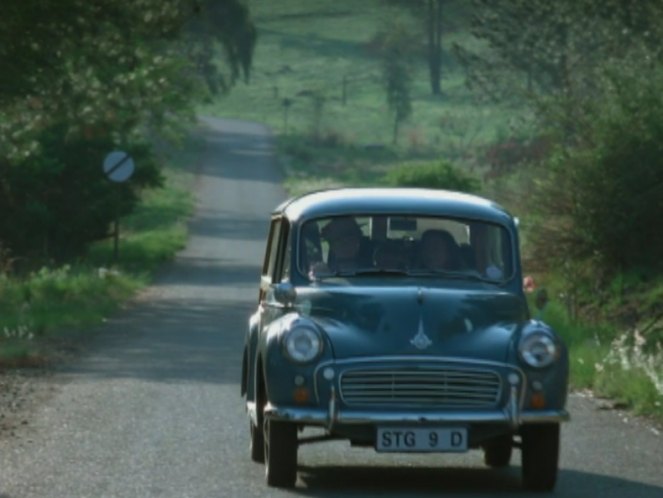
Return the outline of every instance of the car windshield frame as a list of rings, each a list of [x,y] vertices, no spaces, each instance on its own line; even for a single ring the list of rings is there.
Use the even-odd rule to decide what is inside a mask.
[[[508,225],[479,218],[462,218],[451,216],[410,213],[357,212],[349,214],[332,214],[313,217],[300,220],[296,231],[297,237],[293,241],[296,261],[294,266],[297,272],[310,282],[315,282],[331,278],[376,277],[384,276],[397,277],[412,277],[430,279],[478,282],[503,285],[512,280],[517,273],[517,243],[514,233]],[[329,256],[329,244],[320,233],[320,225],[323,221],[348,217],[370,220],[371,226],[367,228],[371,234],[376,219],[399,220],[401,225],[407,228],[408,220],[416,220],[416,225],[423,221],[453,224],[467,229],[469,239],[471,231],[490,233],[498,239],[490,244],[493,246],[482,251],[496,250],[499,245],[499,256],[501,260],[501,268],[496,268],[490,273],[487,265],[482,272],[475,267],[467,267],[451,269],[437,269],[423,268],[407,265],[406,267],[375,264],[375,260],[368,264],[349,269],[326,268],[322,271],[313,271],[310,265],[304,268],[303,263],[307,262],[303,254],[306,242],[303,238],[308,224],[317,223],[317,234],[321,260],[324,265],[322,259]],[[380,240],[368,239],[372,244],[406,240],[413,245],[413,251],[417,251],[416,246],[421,244],[421,232],[417,232],[417,238],[387,239]],[[362,227],[362,236],[366,238],[366,225]]]

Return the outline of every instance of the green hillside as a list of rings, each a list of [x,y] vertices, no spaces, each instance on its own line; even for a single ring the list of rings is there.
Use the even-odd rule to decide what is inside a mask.
[[[436,97],[431,94],[427,67],[423,55],[413,62],[412,97],[413,113],[401,129],[397,146],[392,147],[393,117],[387,105],[379,53],[375,43],[376,33],[395,18],[420,34],[419,41],[423,44],[426,38],[421,23],[407,11],[386,7],[383,1],[308,1],[298,0],[282,1],[254,0],[250,5],[259,32],[250,83],[235,85],[229,95],[204,108],[204,113],[265,122],[282,136],[282,144],[294,159],[301,158],[305,164],[296,171],[313,183],[373,183],[388,164],[408,158],[444,158],[453,160],[470,169],[483,168],[482,146],[511,133],[510,127],[521,119],[522,110],[486,103],[479,105],[465,84],[463,71],[449,54],[452,44],[468,38],[466,13],[458,5],[449,10],[444,22],[447,34],[444,38],[442,97]],[[318,138],[313,151],[304,150],[314,137]]]

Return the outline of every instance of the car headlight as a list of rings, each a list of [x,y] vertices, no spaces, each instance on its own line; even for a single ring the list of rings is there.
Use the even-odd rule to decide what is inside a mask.
[[[303,327],[299,326],[292,329],[286,333],[283,340],[284,350],[288,358],[294,362],[299,363],[305,363],[313,361],[321,352],[323,347],[323,341],[319,332],[311,327]]]
[[[553,363],[559,357],[559,349],[553,337],[546,333],[540,332],[533,332],[524,336],[521,340],[519,348],[519,352],[522,359],[529,365],[533,367],[540,368],[546,367]]]

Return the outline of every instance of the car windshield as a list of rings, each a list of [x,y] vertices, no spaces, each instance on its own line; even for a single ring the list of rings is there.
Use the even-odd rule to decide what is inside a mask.
[[[398,275],[450,279],[480,280],[499,283],[511,278],[513,271],[513,257],[509,233],[504,227],[492,223],[461,220],[441,217],[390,215],[356,215],[319,218],[305,222],[300,231],[300,245],[298,253],[298,270],[313,280],[341,276]]]

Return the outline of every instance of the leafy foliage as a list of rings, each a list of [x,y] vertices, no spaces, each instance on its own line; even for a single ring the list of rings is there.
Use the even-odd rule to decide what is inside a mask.
[[[411,60],[412,44],[410,35],[402,24],[390,23],[381,34],[382,56],[382,69],[388,107],[394,114],[393,142],[397,143],[399,126],[404,121],[412,114],[411,96],[412,74]]]
[[[172,138],[193,120],[195,103],[225,89],[242,74],[248,78],[256,34],[244,0],[29,0],[9,0],[3,4],[0,29],[0,205],[6,215],[0,223],[0,242],[18,258],[66,259],[81,254],[89,242],[107,234],[109,221],[134,209],[141,189],[159,185],[158,165],[152,157],[149,145],[156,134]],[[100,168],[104,155],[114,149],[125,150],[133,155],[138,169],[128,185],[116,186],[104,179]],[[218,60],[226,61],[227,72],[218,67]],[[220,49],[226,56],[216,56]]]
[[[392,185],[397,186],[442,189],[472,193],[478,191],[481,183],[475,178],[463,172],[449,163],[444,161],[439,162],[419,164],[405,164],[389,171],[387,175],[387,182]]]
[[[446,9],[450,6],[449,0],[385,0],[386,3],[401,6],[409,9],[414,16],[420,21],[423,27],[421,31],[425,34],[426,42],[426,59],[429,71],[429,76],[432,95],[441,95],[442,91],[441,87],[442,67],[442,49],[443,21]]]
[[[603,276],[638,267],[661,267],[658,255],[663,247],[663,240],[653,228],[663,212],[660,186],[663,181],[661,99],[658,95],[662,80],[657,65],[663,57],[660,41],[663,29],[658,21],[663,13],[663,4],[655,0],[609,0],[602,2],[583,0],[492,2],[488,0],[475,0],[473,34],[485,51],[475,54],[467,47],[457,47],[456,52],[462,59],[468,72],[468,82],[489,96],[504,99],[515,95],[526,96],[538,122],[537,135],[546,137],[546,155],[530,160],[543,166],[527,173],[534,177],[535,189],[523,191],[524,205],[534,222],[526,238],[533,254],[550,267],[565,268],[569,279],[573,280],[600,267]]]
[[[552,263],[561,257],[574,257],[583,260],[594,259],[607,273],[641,267],[662,270],[663,234],[658,228],[663,214],[663,98],[660,93],[663,75],[660,69],[642,67],[635,73],[613,73],[606,78],[604,98],[585,107],[582,131],[577,133],[572,147],[560,145],[541,176],[533,205],[539,207],[541,221],[534,229],[535,252]]]
[[[0,234],[15,254],[21,256],[18,267],[25,266],[26,261],[50,260],[63,261],[83,253],[88,243],[109,236],[109,226],[113,220],[132,211],[139,199],[140,188],[159,186],[161,179],[158,167],[147,145],[143,143],[125,143],[126,151],[132,155],[138,166],[130,182],[115,185],[100,172],[104,155],[114,146],[109,139],[81,139],[64,140],[64,124],[44,131],[38,136],[41,152],[16,163],[7,163],[0,171],[0,209],[5,214],[0,221]]]
[[[657,0],[609,0],[598,2],[591,0],[560,0],[553,2],[542,0],[514,0],[506,2],[495,2],[491,0],[474,0],[473,36],[488,50],[478,51],[457,43],[453,49],[466,68],[469,83],[492,97],[502,99],[517,96],[532,96],[549,93],[570,94],[592,94],[595,90],[595,71],[608,61],[624,60],[634,48],[644,46],[659,59],[662,54],[659,42],[662,28],[658,20],[663,12],[663,5]]]

